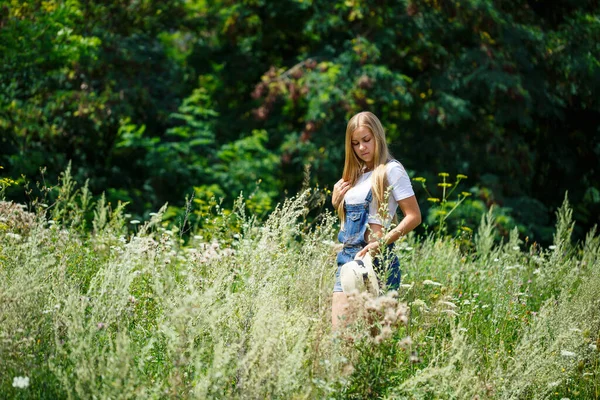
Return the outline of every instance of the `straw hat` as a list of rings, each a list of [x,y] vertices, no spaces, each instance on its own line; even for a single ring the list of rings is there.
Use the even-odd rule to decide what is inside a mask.
[[[342,289],[344,293],[350,293],[356,291],[361,292],[366,290],[367,291],[374,295],[378,295],[379,287],[377,278],[373,268],[372,256],[368,253],[362,258],[356,258],[342,266],[340,272],[340,278]]]

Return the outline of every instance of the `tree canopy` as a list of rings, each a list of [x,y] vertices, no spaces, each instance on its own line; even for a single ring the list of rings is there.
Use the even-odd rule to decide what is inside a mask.
[[[536,240],[550,240],[550,215],[568,192],[583,230],[600,221],[600,15],[598,2],[565,0],[550,4],[534,0],[492,1],[418,0],[414,1],[346,0],[147,1],[114,1],[104,2],[54,1],[10,1],[3,4],[0,25],[0,136],[0,164],[12,179],[40,180],[40,167],[46,167],[46,179],[53,180],[71,160],[75,177],[82,182],[89,178],[92,193],[106,192],[108,201],[130,201],[138,214],[159,208],[166,201],[179,206],[192,190],[198,203],[216,196],[231,204],[240,192],[254,196],[255,212],[266,212],[287,193],[294,193],[303,185],[305,165],[311,166],[311,182],[330,187],[342,173],[345,124],[356,111],[372,110],[384,124],[392,153],[403,163],[411,175],[433,180],[440,171],[467,175],[473,197],[470,204],[498,204],[521,225],[521,232]],[[423,210],[430,209],[425,195],[415,186]],[[8,190],[9,197],[23,199],[23,189]]]

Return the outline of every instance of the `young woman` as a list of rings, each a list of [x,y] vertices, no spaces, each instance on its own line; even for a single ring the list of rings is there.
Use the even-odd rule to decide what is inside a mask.
[[[332,202],[340,217],[342,226],[338,239],[344,245],[337,257],[338,268],[336,274],[332,304],[332,324],[334,329],[338,327],[348,305],[346,294],[342,291],[339,274],[342,265],[354,259],[357,254],[360,258],[368,252],[375,256],[380,252],[379,239],[389,246],[380,257],[375,257],[375,265],[381,264],[383,258],[387,279],[386,288],[398,287],[400,283],[400,268],[398,260],[390,251],[395,241],[412,230],[421,223],[421,213],[409,178],[402,165],[391,157],[387,147],[384,130],[378,118],[370,112],[362,112],[355,115],[349,120],[346,131],[345,148],[345,163],[342,178],[333,187]],[[398,206],[404,215],[400,223],[383,235],[394,219]]]

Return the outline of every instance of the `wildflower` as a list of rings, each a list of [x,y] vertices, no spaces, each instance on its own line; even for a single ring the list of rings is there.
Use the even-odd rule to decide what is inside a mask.
[[[400,287],[406,289],[411,289],[413,285],[414,284],[401,284]]]
[[[452,308],[456,308],[457,307],[454,303],[447,301],[441,301],[440,304],[443,304],[448,306]]]
[[[452,184],[448,183],[438,183],[438,186],[443,187],[449,188],[452,187]]]
[[[448,177],[449,175],[449,174],[445,172],[442,172],[438,173],[438,176],[443,177]]]
[[[429,201],[433,203],[437,203],[441,201],[440,200],[439,198],[435,198],[429,197],[431,198],[427,198],[427,201]]]
[[[422,300],[421,299],[417,299],[413,301],[412,305],[415,307],[423,309],[426,311],[430,310],[426,303]]]
[[[421,182],[426,182],[426,179],[422,177],[416,177],[412,179],[414,180],[412,181]]]
[[[105,328],[106,326],[107,325],[101,322],[100,321],[97,325],[97,328],[100,330]]]
[[[413,343],[413,342],[410,336],[407,336],[399,342],[398,341],[398,345],[402,348],[406,348],[410,347]]]
[[[6,232],[6,237],[8,237],[17,240],[17,241],[21,239],[22,237],[21,235],[10,232],[8,232],[7,234]]]
[[[384,326],[381,330],[381,334],[380,335],[383,340],[387,339],[391,337],[393,333],[392,329],[388,326]]]
[[[564,350],[562,350],[561,353],[562,356],[569,357],[575,357],[576,355],[576,353],[570,351]]]
[[[520,247],[518,246],[513,246],[512,249],[515,250],[520,250]]]
[[[23,377],[17,376],[19,377],[14,377],[12,386],[16,388],[23,389],[27,388],[29,386],[30,382],[30,381],[29,377]]]
[[[134,225],[138,224],[141,222],[138,220],[134,220],[136,219],[130,221],[130,223]]]
[[[462,174],[457,174],[456,178],[460,180],[461,179],[467,179],[468,177],[466,175]]]
[[[436,286],[442,286],[442,284],[437,282],[435,282],[431,280],[424,280],[423,283],[423,285]]]
[[[343,374],[347,376],[351,375],[354,371],[355,369],[353,365],[351,364],[346,364],[343,369]]]

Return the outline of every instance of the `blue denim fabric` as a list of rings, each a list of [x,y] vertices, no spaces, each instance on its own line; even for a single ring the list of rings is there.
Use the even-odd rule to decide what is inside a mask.
[[[372,193],[370,190],[364,203],[360,204],[344,204],[345,216],[345,221],[343,229],[338,233],[338,240],[345,245],[337,256],[337,264],[338,266],[335,277],[334,292],[343,292],[339,276],[341,267],[346,263],[353,260],[356,255],[361,249],[367,245],[364,239],[368,224],[369,205],[372,199]],[[399,262],[398,258],[392,253],[393,243],[387,247],[383,254],[377,256],[374,261],[374,267],[381,285],[382,277],[386,276],[386,289],[397,289],[400,284],[401,274]],[[380,268],[382,259],[384,268]],[[387,271],[382,270],[387,266]]]

